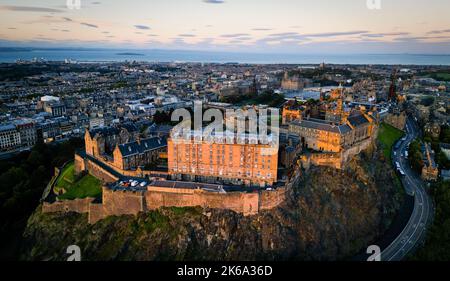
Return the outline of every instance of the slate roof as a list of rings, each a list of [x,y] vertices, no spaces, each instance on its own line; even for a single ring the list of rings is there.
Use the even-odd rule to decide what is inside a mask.
[[[167,145],[167,139],[158,137],[151,137],[153,138],[144,139],[140,140],[140,142],[135,141],[130,143],[122,144],[118,146],[121,153],[123,157],[125,157],[150,151],[160,148],[166,147]]]
[[[333,133],[342,134],[344,134],[351,131],[351,128],[347,125],[346,124],[342,125],[333,125],[325,121],[316,119],[311,119],[307,120],[301,120],[292,122],[291,124],[297,126],[313,129],[325,131]]]
[[[5,125],[0,125],[0,131],[3,131],[14,130],[17,128],[12,124],[3,124]]]
[[[97,135],[97,134],[101,135],[106,136],[116,135],[119,134],[119,130],[117,128],[113,127],[99,127],[101,128],[96,128],[89,131],[90,135],[93,136]]]
[[[120,125],[122,126],[121,127],[125,129],[129,132],[137,132],[138,130],[138,128],[132,123],[124,123]]]
[[[353,126],[356,127],[369,123],[369,121],[364,115],[358,114],[359,115],[355,115],[348,117],[348,119],[349,123]]]

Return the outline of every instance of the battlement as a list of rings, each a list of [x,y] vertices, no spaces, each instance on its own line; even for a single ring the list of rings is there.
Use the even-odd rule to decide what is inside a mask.
[[[92,198],[56,201],[52,203],[44,202],[41,211],[45,213],[60,212],[68,212],[87,213],[89,223],[94,223],[111,215],[136,215],[141,212],[146,212],[163,207],[200,207],[214,209],[227,209],[247,216],[257,214],[262,211],[275,208],[284,202],[288,192],[298,181],[300,171],[299,168],[289,182],[285,185],[276,189],[260,190],[253,192],[226,192],[223,186],[219,185],[190,182],[182,182],[154,179],[150,183],[132,188],[128,188],[122,184],[121,175],[107,166],[101,165],[94,159],[76,154],[75,161],[75,169],[77,173],[87,171],[104,182],[102,190],[102,202],[98,203]]]

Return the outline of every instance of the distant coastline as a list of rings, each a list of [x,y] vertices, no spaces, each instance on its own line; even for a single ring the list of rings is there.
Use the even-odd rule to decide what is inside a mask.
[[[116,53],[116,55],[123,56],[145,56],[145,54],[138,53],[124,52],[122,53]]]
[[[0,47],[0,63],[13,63],[18,60],[24,60],[29,61],[35,58],[42,58],[49,61],[65,61],[65,59],[71,59],[80,62],[122,62],[132,60],[146,62],[178,62],[201,63],[228,63],[232,62],[246,64],[319,64],[323,62],[327,64],[352,65],[397,65],[410,66],[419,65],[450,66],[450,54],[411,54],[407,53],[397,54],[328,54],[286,53],[266,53],[203,51],[186,50],[138,49],[118,49],[96,48],[49,48],[27,47]]]

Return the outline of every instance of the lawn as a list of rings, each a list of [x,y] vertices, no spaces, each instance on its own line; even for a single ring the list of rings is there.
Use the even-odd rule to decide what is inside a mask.
[[[386,159],[391,159],[392,147],[396,141],[404,136],[404,132],[392,126],[385,123],[382,123],[380,127],[379,132],[378,139],[381,144],[382,142],[384,155]]]
[[[63,189],[67,191],[58,197],[59,199],[64,200],[72,200],[78,198],[85,198],[89,197],[96,198],[100,198],[102,191],[101,185],[101,181],[93,176],[88,174],[78,178],[74,175],[74,164],[72,163],[66,166],[62,172],[56,183],[56,189]]]
[[[74,171],[74,164],[73,162],[71,163],[66,165],[66,166],[61,173],[61,174],[56,183],[56,186],[64,188],[73,184],[75,180]]]
[[[438,81],[450,81],[450,73],[444,72],[434,72],[429,74],[426,76],[434,79]]]

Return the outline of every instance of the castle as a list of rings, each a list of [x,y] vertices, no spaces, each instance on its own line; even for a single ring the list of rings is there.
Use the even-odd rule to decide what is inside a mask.
[[[342,96],[342,89],[337,89],[330,94],[330,99],[334,104],[330,102],[314,103],[299,103],[296,101],[290,101],[285,104],[283,108],[282,118],[284,126],[287,127],[287,134],[296,136],[300,139],[300,143],[303,148],[313,152],[309,154],[303,155],[302,158],[308,164],[331,166],[340,169],[344,167],[346,162],[350,157],[359,153],[371,144],[376,134],[378,127],[374,112],[359,108],[344,108]]]
[[[371,113],[362,109],[346,109],[338,95],[334,107],[330,103],[318,104],[295,104],[288,102],[284,107],[282,118],[287,130],[284,139],[288,141],[280,146],[272,131],[266,138],[267,142],[248,134],[214,135],[204,136],[193,131],[180,137],[173,131],[168,139],[159,136],[143,137],[132,124],[85,131],[85,150],[75,153],[75,175],[86,171],[103,182],[101,203],[89,198],[73,200],[57,200],[53,202],[45,201],[42,208],[43,212],[70,212],[88,213],[89,222],[92,223],[112,215],[135,214],[164,207],[195,207],[227,209],[247,215],[254,215],[261,211],[274,208],[285,201],[288,191],[299,182],[301,170],[297,165],[302,165],[306,170],[310,165],[329,166],[342,169],[350,158],[368,147],[376,136],[377,122]],[[282,181],[278,182],[279,154],[282,166],[292,169],[292,173]],[[167,171],[157,171],[152,169],[162,160],[167,160]],[[51,190],[60,174],[59,169],[49,186]],[[300,145],[303,150],[299,163],[295,161],[298,157]],[[283,147],[284,154],[280,154],[279,147]]]

